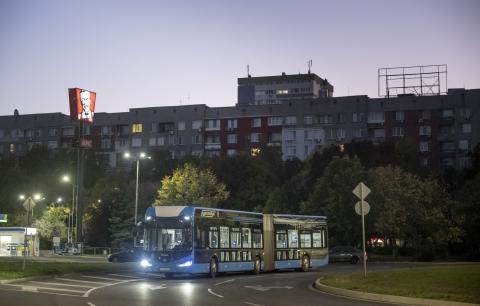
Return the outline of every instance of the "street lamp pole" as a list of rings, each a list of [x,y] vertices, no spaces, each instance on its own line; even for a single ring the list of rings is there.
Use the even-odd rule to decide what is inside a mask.
[[[69,244],[73,242],[73,214],[75,207],[75,184],[71,181],[70,176],[66,175],[65,174],[62,178],[63,183],[64,182],[71,183],[72,187],[72,200],[71,207],[68,218],[68,224],[67,239],[67,243],[69,243]]]

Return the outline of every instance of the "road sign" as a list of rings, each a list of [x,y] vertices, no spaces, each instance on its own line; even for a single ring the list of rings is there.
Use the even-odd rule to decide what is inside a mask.
[[[361,205],[363,204],[363,215],[367,215],[368,214],[370,209],[370,205],[365,201],[358,201],[355,206],[355,210],[358,215],[362,215],[362,209]]]
[[[364,200],[368,195],[371,191],[363,182],[361,182],[352,190],[353,194],[357,196],[360,200]]]
[[[60,237],[53,237],[53,246],[55,247],[59,247],[60,245]]]
[[[0,223],[7,223],[7,214],[0,214]]]
[[[36,204],[34,200],[30,197],[28,198],[24,201],[23,206],[26,209],[24,210],[30,211],[34,208]]]

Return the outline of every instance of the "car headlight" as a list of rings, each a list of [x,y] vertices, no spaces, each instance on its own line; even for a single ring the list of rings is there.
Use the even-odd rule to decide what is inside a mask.
[[[141,259],[140,265],[145,268],[147,267],[151,267],[152,265],[148,260],[144,259],[142,261]]]
[[[177,265],[179,267],[187,267],[192,265],[192,261],[190,260],[188,261],[187,261],[184,263]]]

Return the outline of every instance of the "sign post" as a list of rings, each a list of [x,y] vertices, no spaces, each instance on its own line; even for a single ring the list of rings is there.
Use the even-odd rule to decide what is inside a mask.
[[[27,212],[27,223],[25,228],[24,239],[24,244],[22,249],[23,253],[23,270],[25,270],[26,264],[26,260],[27,234],[27,230],[30,225],[30,211],[32,211],[32,218],[33,216],[33,208],[35,207],[36,203],[32,198],[33,197],[29,197],[24,201],[23,206]]]
[[[361,200],[356,203],[355,208],[356,213],[361,216],[362,224],[362,240],[363,256],[364,276],[366,277],[367,272],[366,268],[366,264],[367,256],[365,246],[365,227],[364,216],[369,213],[370,208],[369,204],[364,200],[368,195],[372,191],[361,181],[352,191],[355,196],[356,196]]]

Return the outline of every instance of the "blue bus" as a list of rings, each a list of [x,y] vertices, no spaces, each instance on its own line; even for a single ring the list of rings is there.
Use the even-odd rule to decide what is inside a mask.
[[[147,209],[143,223],[144,235],[144,256],[140,263],[145,271],[165,273],[166,277],[170,277],[174,274],[187,274],[207,273],[213,278],[220,272],[239,271],[250,271],[257,274],[263,271],[271,271],[279,269],[297,269],[303,271],[327,265],[328,261],[327,224],[326,217],[320,216],[287,215],[279,214],[268,214],[188,206],[154,206]]]

